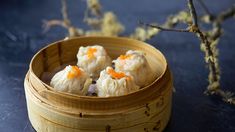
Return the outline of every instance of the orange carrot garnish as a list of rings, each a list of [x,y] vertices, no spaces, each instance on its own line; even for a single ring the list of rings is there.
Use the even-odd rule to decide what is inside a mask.
[[[78,78],[82,73],[82,71],[76,66],[72,66],[72,70],[68,72],[67,77],[68,79],[72,79],[77,77]]]
[[[121,55],[120,54],[119,59],[123,60],[128,59],[133,55],[127,54],[129,55]]]
[[[89,59],[93,58],[94,57],[94,53],[98,51],[97,50],[96,48],[89,48],[87,52],[87,55]]]
[[[108,71],[107,71],[110,76],[111,74],[111,77],[115,79],[119,79],[125,77],[126,77],[127,80],[130,80],[130,76],[125,75],[125,73],[121,72],[116,72],[114,69],[110,68],[109,67]]]

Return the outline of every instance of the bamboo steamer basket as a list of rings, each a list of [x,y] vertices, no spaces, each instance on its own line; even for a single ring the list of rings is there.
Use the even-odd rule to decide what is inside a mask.
[[[24,84],[27,104],[28,114],[31,123],[35,130],[39,132],[104,132],[132,132],[163,131],[169,120],[171,112],[172,100],[172,77],[166,61],[162,53],[150,45],[143,42],[127,38],[113,37],[80,37],[56,42],[47,46],[34,55],[31,61],[29,70],[26,75]],[[95,43],[104,47],[112,59],[116,59],[119,55],[124,54],[128,49],[145,51],[147,59],[155,74],[156,79],[149,85],[136,92],[121,96],[109,97],[100,97],[82,96],[61,92],[57,92],[44,81],[41,80],[43,73],[48,72],[53,72],[53,70],[62,65],[76,65],[76,55],[80,46],[94,45]]]

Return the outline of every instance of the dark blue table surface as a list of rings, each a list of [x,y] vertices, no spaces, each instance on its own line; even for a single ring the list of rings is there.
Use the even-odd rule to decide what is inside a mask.
[[[57,40],[63,39],[67,31],[60,27],[54,28],[44,35],[42,32],[42,20],[57,19],[61,19],[60,10],[61,6],[59,0],[2,0],[0,4],[0,132],[30,132],[34,131],[28,119],[23,85],[23,81],[28,68],[31,57],[41,48],[46,45]],[[184,131],[199,132],[235,132],[235,107],[227,104],[215,97],[209,97],[202,94],[207,85],[207,77],[208,71],[205,66],[203,54],[200,50],[199,42],[194,35],[186,33],[176,33],[162,32],[148,42],[163,52],[167,59],[174,75],[174,84],[176,91],[173,96],[173,108],[171,119],[165,131],[171,131],[180,132]],[[169,14],[173,14],[187,7],[185,0],[179,0],[175,1],[171,0],[121,0],[117,1],[113,0],[101,0],[105,10],[113,10],[119,17],[121,22],[126,25],[126,30],[124,34],[128,34],[134,30],[134,27],[138,25],[138,20],[142,20],[148,22],[157,22],[162,23]],[[221,84],[223,88],[230,90],[235,92],[235,85],[234,81],[235,71],[235,35],[235,19],[226,21],[223,25],[224,29],[224,34],[219,44],[220,52],[220,61],[222,72]],[[83,12],[86,6],[84,0],[71,0],[68,2],[69,10],[69,15],[72,19],[74,24],[87,29],[88,27],[82,22]],[[216,13],[231,6],[235,1],[233,0],[206,0],[206,2],[213,13]],[[196,3],[197,9],[201,10],[200,6]]]

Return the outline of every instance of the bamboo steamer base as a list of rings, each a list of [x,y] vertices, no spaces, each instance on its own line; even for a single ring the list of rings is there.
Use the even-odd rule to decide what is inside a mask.
[[[53,131],[60,132],[102,132],[106,131],[106,127],[108,126],[103,126],[103,129],[98,130],[90,129],[78,129],[66,126],[62,125],[64,124],[59,124],[53,121],[53,120],[64,119],[64,118],[69,115],[64,115],[59,113],[55,117],[49,116],[47,115],[54,114],[55,114],[53,110],[52,111],[48,111],[48,109],[51,109],[46,104],[42,104],[40,100],[36,99],[29,86],[27,78],[26,77],[25,84],[25,91],[27,103],[28,113],[30,121],[36,131],[41,132],[55,132]],[[148,115],[146,112],[146,106],[144,106],[136,111],[129,111],[129,113],[136,112],[134,113],[142,114],[145,116],[139,120],[141,121],[136,120],[137,124],[126,128],[116,129],[112,129],[111,127],[110,131],[115,132],[133,132],[154,131],[163,131],[167,124],[169,120],[171,111],[171,102],[172,92],[166,92],[166,93],[162,95],[162,97],[158,100],[150,102],[148,106],[149,108],[158,107],[156,108],[161,110],[152,115]],[[127,114],[120,118],[124,119],[127,118],[132,118]],[[90,119],[95,121],[92,123],[96,123],[94,122],[100,120],[96,117],[92,118],[94,119],[90,118]],[[114,120],[118,121],[116,117],[112,117],[108,120]],[[102,123],[106,124],[110,124],[110,122],[109,121],[105,121]],[[83,118],[79,116],[77,117],[70,117],[76,119]],[[88,124],[92,127],[96,126],[96,124],[90,124]],[[123,123],[128,123],[123,120],[122,119]],[[99,119],[104,121],[104,118]],[[173,91],[170,89],[168,89],[168,91]],[[165,103],[163,101],[167,102],[167,104],[163,104]],[[72,121],[71,123],[71,127],[73,125]],[[148,120],[147,122],[144,120]],[[149,114],[151,113],[150,111]]]
[[[35,130],[39,132],[119,132],[140,132],[163,131],[169,120],[171,112],[172,100],[172,87],[173,87],[171,74],[164,58],[160,52],[142,42],[125,38],[93,37],[85,37],[83,38],[77,38],[72,40],[59,42],[48,46],[37,53],[32,60],[30,69],[25,78],[24,86],[27,104],[28,114],[31,123]],[[51,60],[55,55],[59,56],[60,63],[55,65],[61,65],[64,60],[74,61],[74,57],[76,54],[77,49],[68,56],[63,56],[67,54],[60,54],[60,52],[69,53],[65,52],[68,48],[69,44],[73,43],[79,47],[79,42],[85,42],[89,45],[97,41],[94,40],[99,40],[101,44],[104,43],[104,47],[117,52],[114,54],[120,55],[118,49],[113,49],[105,44],[114,43],[112,44],[126,42],[128,48],[128,44],[135,49],[139,49],[147,50],[144,52],[149,52],[147,56],[151,61],[152,65],[162,66],[158,72],[162,74],[154,83],[139,91],[128,95],[117,97],[108,98],[86,97],[82,97],[56,92],[39,79],[42,72],[45,72],[45,68],[50,71],[52,67],[47,68],[46,66],[53,66],[55,61]],[[120,46],[120,51],[124,48]],[[53,55],[50,57],[45,57],[48,55]],[[113,57],[117,56],[110,53]],[[60,45],[58,49],[57,45]],[[158,64],[160,62],[164,64]]]

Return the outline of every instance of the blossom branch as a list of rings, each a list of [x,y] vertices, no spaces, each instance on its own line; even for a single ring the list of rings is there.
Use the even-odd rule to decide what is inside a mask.
[[[219,79],[220,81],[220,71],[218,61],[218,55],[217,51],[218,51],[213,43],[221,36],[222,29],[221,25],[223,21],[234,16],[235,12],[235,6],[232,7],[216,16],[210,17],[213,18],[211,21],[213,25],[213,31],[212,35],[210,35],[204,34],[198,25],[197,13],[195,8],[194,5],[193,0],[188,0],[188,6],[192,22],[193,23],[188,23],[189,27],[185,29],[181,29],[167,28],[161,26],[142,23],[140,24],[150,27],[158,29],[162,31],[168,31],[185,32],[189,32],[193,33],[197,35],[201,42],[201,45],[203,45],[205,54],[205,60],[209,67],[209,85],[205,93],[218,95],[222,97],[224,101],[230,103],[235,104],[235,98],[234,98],[232,93],[230,92],[226,92],[221,89],[220,88]],[[201,4],[206,11],[208,15],[212,16],[212,15],[202,1],[201,0]]]

